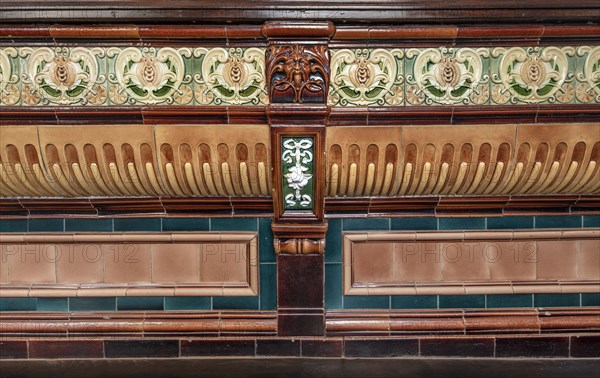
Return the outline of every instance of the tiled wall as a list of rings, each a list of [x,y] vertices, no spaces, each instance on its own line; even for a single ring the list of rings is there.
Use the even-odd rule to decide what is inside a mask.
[[[276,266],[272,243],[271,218],[150,218],[90,219],[49,219],[9,220],[0,220],[0,232],[137,232],[217,231],[254,231],[259,233],[259,262],[260,296],[227,296],[167,297],[114,297],[66,298],[0,298],[0,311],[103,311],[126,310],[224,310],[237,309],[260,310],[272,310],[276,308]]]
[[[409,309],[468,308],[533,307],[582,306],[600,306],[600,293],[534,294],[457,295],[355,296],[344,296],[342,281],[342,233],[346,231],[385,231],[396,230],[400,231],[425,230],[477,230],[510,229],[549,229],[553,228],[570,229],[600,227],[600,216],[513,216],[507,217],[441,218],[358,218],[330,219],[326,242],[325,261],[325,309]]]

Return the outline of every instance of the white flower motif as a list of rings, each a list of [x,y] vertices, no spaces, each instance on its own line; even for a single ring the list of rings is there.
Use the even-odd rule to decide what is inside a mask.
[[[287,180],[289,187],[290,187],[296,190],[302,190],[308,183],[308,182],[312,177],[312,175],[303,173],[309,169],[305,167],[295,165],[288,169],[289,173],[284,176]]]

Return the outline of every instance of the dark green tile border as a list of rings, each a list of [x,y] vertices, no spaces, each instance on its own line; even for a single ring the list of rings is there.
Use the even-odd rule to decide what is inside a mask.
[[[210,223],[210,231],[258,231],[257,218],[211,218]]]
[[[158,232],[162,230],[162,218],[121,218],[119,219],[114,219],[114,231],[119,232],[127,231],[150,232]]]
[[[328,222],[328,228],[326,236],[325,257],[325,262],[342,262],[342,219],[329,219]]]
[[[487,308],[499,308],[522,307],[533,307],[533,294],[495,294],[493,295],[487,295],[487,302],[486,304]]]
[[[69,311],[69,302],[68,298],[37,298],[37,311]]]
[[[109,232],[113,231],[113,219],[86,219],[67,218],[65,221],[65,232],[73,232],[77,231],[82,232]]]
[[[391,296],[391,309],[437,309],[438,305],[438,295],[407,295],[405,296]]]
[[[3,220],[0,220],[0,232],[28,232],[28,224],[27,220],[21,219],[7,219]]]
[[[259,310],[259,298],[255,296],[236,296],[220,297],[214,296],[212,309],[215,310],[243,309],[248,310]]]
[[[535,228],[582,228],[582,216],[535,216]]]
[[[117,297],[117,310],[164,310],[164,297]]]
[[[391,230],[437,230],[438,224],[438,218],[432,217],[422,218],[391,218]]]
[[[115,297],[76,297],[72,298],[69,298],[69,311],[113,311],[117,310],[116,299]]]
[[[164,310],[211,310],[211,296],[186,296],[182,297],[164,297]]]
[[[43,218],[40,219],[30,219],[28,222],[28,232],[64,232],[65,219]]]
[[[210,231],[210,218],[162,218],[162,231]]]
[[[534,217],[530,216],[508,216],[504,217],[491,217],[487,218],[487,229],[491,230],[498,229],[532,229],[534,226]]]
[[[439,218],[439,230],[481,230],[486,229],[486,218]]]

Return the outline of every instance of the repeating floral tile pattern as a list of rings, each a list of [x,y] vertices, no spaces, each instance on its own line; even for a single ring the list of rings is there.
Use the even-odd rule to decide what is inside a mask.
[[[264,48],[146,47],[0,47],[0,106],[113,106],[136,105],[260,105],[269,102],[266,90]]]
[[[570,104],[600,103],[600,46],[548,46],[544,47],[447,48],[365,49],[348,49],[332,50],[331,65],[332,78],[328,101],[330,106],[384,106],[459,105]]]
[[[428,106],[540,104],[595,104],[600,102],[600,46],[560,46],[518,47],[473,47],[340,49],[331,51],[331,80],[328,99],[329,106]],[[217,105],[264,105],[269,103],[265,74],[265,48],[145,47],[78,47],[0,47],[0,106],[108,106],[175,105],[194,106]]]

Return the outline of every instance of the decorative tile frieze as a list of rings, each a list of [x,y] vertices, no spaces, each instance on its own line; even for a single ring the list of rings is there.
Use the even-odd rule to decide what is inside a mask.
[[[263,105],[268,103],[265,78],[264,49],[260,48],[146,47],[9,47],[0,49],[0,106],[112,106],[135,105]]]
[[[600,46],[548,46],[541,47],[452,48],[444,47],[437,48],[378,49],[349,49],[331,50],[331,86],[327,103],[332,106],[369,106],[476,105],[533,104],[584,104],[600,102]]]

